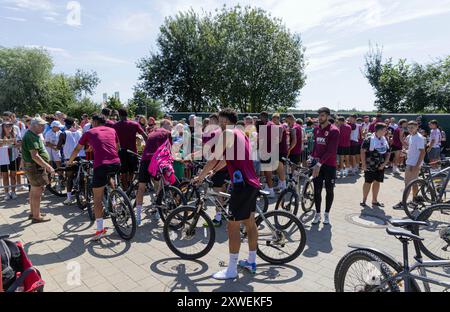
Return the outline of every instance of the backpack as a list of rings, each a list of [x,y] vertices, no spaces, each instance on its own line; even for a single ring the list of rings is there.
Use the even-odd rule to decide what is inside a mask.
[[[159,178],[162,176],[164,178],[165,182],[171,185],[175,184],[176,181],[175,172],[173,168],[173,157],[171,151],[171,145],[169,139],[167,139],[164,144],[163,144],[157,149],[152,158],[149,166],[148,171],[152,177]]]
[[[21,272],[21,254],[17,244],[9,240],[5,240],[1,239],[0,242],[1,271],[3,288],[8,289],[12,285],[16,278],[16,272]]]

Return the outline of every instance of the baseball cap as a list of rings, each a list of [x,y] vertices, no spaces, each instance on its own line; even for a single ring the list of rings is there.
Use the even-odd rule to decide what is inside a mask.
[[[39,117],[36,117],[31,119],[31,125],[45,125],[48,123],[45,120]]]
[[[58,121],[53,121],[51,124],[52,129],[54,127],[61,127],[61,123]]]

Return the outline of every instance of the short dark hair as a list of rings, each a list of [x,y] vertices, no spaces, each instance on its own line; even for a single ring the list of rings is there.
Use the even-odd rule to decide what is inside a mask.
[[[375,132],[379,132],[377,131],[387,128],[386,124],[384,123],[377,123],[375,126]]]
[[[345,122],[345,117],[341,116],[339,118],[338,116],[338,121],[343,122]]]
[[[333,117],[329,117],[328,120],[331,124],[335,124],[335,119]]]
[[[12,113],[10,111],[6,111],[2,113],[4,114],[1,116],[4,116],[11,117]]]
[[[230,108],[226,108],[219,112],[219,116],[222,117],[227,118],[232,124],[236,124],[238,120],[238,115],[236,111],[234,109]]]
[[[307,126],[310,127],[313,125],[313,121],[312,120],[308,120],[306,123]]]
[[[285,118],[287,118],[294,119],[295,121],[295,116],[292,114],[288,114],[288,116],[287,114]]]
[[[302,125],[303,125],[303,120],[300,118],[299,117],[296,121],[297,124]]]
[[[437,126],[439,126],[439,124],[437,120],[432,120],[428,123],[431,124],[433,124]]]
[[[218,120],[219,115],[217,114],[219,113],[214,113],[210,115],[209,118],[210,119],[214,118]]]
[[[108,117],[111,115],[111,109],[107,108],[103,108],[101,112],[101,114],[102,114]]]
[[[318,114],[325,113],[328,115],[331,115],[331,113],[330,109],[326,107],[323,107],[318,110]]]
[[[128,117],[128,113],[126,108],[120,108],[118,111],[119,116],[122,117]]]
[[[376,117],[377,119],[381,119],[382,118],[382,114],[381,113],[377,113]]]
[[[353,115],[349,116],[355,119],[356,119],[359,117],[355,114],[351,114]]]
[[[263,117],[267,119],[269,118],[269,116],[268,112],[264,111],[260,113],[260,117]]]
[[[243,120],[240,120],[235,124],[243,127],[245,127],[245,122]]]
[[[75,121],[73,118],[69,117],[68,116],[65,120],[64,118],[64,122],[65,124],[67,129],[70,129],[73,125]]]
[[[401,119],[400,121],[399,119],[398,125],[400,126],[404,123],[405,123],[409,122],[405,119]]]
[[[99,114],[94,114],[92,117],[92,121],[96,121],[101,124],[103,125],[106,124],[106,118],[103,116]]]

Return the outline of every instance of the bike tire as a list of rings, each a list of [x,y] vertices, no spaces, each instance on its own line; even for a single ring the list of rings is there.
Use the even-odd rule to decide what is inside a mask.
[[[190,181],[184,181],[179,184],[178,187],[183,194],[187,202],[187,203],[191,203],[196,204],[199,202],[200,198],[200,193],[197,188],[196,188],[192,185]]]
[[[336,269],[334,276],[334,280],[335,288],[336,292],[344,292],[345,279],[350,268],[356,262],[361,260],[376,264],[375,268],[376,267],[380,269],[379,271],[384,279],[387,279],[393,276],[392,272],[389,269],[385,262],[382,261],[378,256],[373,253],[366,250],[360,250],[356,249],[356,250],[351,251],[342,258],[339,263]],[[399,292],[400,290],[397,284],[393,280],[387,284],[388,289],[392,292]],[[366,287],[369,287],[373,285],[367,285],[362,292],[366,292]]]
[[[291,189],[293,188],[289,188],[282,191],[279,196],[275,207],[275,211],[279,210],[280,211],[286,211],[291,213],[295,216],[297,215],[299,206],[299,197],[296,191],[297,190]],[[289,200],[289,202],[285,203],[284,198],[285,200],[285,196],[288,196]]]
[[[193,260],[201,258],[208,254],[212,248],[215,242],[215,229],[211,219],[202,209],[198,212],[196,206],[180,206],[174,210],[168,215],[164,224],[163,231],[163,236],[166,244],[173,253],[182,259],[189,260]],[[172,242],[170,235],[170,231],[171,229],[179,231],[183,230],[183,226],[177,226],[175,227],[170,224],[181,223],[180,219],[176,217],[179,215],[188,216],[190,217],[182,217],[186,220],[194,219],[195,216],[198,215],[206,221],[207,225],[206,227],[202,226],[204,231],[209,231],[209,239],[207,243],[204,248],[200,251],[193,254],[189,254],[185,253],[176,247]]]
[[[49,184],[46,185],[46,189],[52,194],[58,197],[62,197],[61,198],[68,196],[67,195],[66,183],[63,183],[62,189],[64,189],[61,191],[57,190],[52,184],[53,181],[55,181],[55,178],[50,175],[49,176]]]
[[[267,195],[259,193],[256,198],[257,204],[258,206],[258,201],[260,201],[260,208],[262,205],[262,213],[266,213],[268,211],[269,205],[269,200]]]
[[[312,182],[308,181],[305,185],[302,196],[301,204],[302,210],[306,213],[310,212],[312,209],[314,205],[314,187]]]
[[[430,241],[436,244],[436,241],[444,239],[440,237],[439,230],[434,231],[436,236],[432,235],[433,237],[429,239],[425,236],[428,236],[430,232],[425,229],[431,229],[434,225],[430,223],[430,226],[422,227],[417,226],[413,228],[412,232],[416,235],[420,236],[420,229],[422,229],[422,233],[426,233],[421,236],[425,238],[425,241],[415,241],[420,250],[428,257],[433,260],[450,260],[450,255],[446,258],[439,255],[428,248],[425,244]],[[440,211],[441,213],[445,212],[449,216],[446,221],[450,221],[450,204],[437,204],[432,206],[431,206],[421,212],[417,218],[417,221],[421,221],[430,222],[430,217],[432,217],[434,212]],[[441,228],[446,227],[450,227],[450,222],[446,225],[439,221]],[[448,249],[450,252],[450,245]]]
[[[113,189],[109,195],[108,200],[108,207],[110,212],[110,216],[114,226],[117,232],[121,238],[128,241],[134,238],[136,232],[137,226],[136,218],[133,209],[126,193],[120,189]],[[124,205],[120,218],[121,217],[131,218],[131,232],[127,233],[123,231],[118,222],[118,218],[115,214],[117,213],[116,209],[113,206],[112,199],[116,196],[121,197]]]
[[[95,221],[94,206],[93,200],[92,181],[93,180],[89,179],[88,178],[87,185],[85,185],[85,190],[84,190],[86,198],[86,210],[88,214],[88,216],[91,221]]]
[[[278,227],[277,230],[284,230],[287,226],[281,226],[277,225],[278,221],[278,217],[285,217],[289,219],[288,223],[290,227],[290,225],[295,224],[299,231],[301,236],[299,243],[294,252],[290,255],[284,258],[273,258],[263,252],[259,246],[259,242],[257,252],[258,256],[265,261],[272,264],[285,264],[290,262],[298,258],[303,251],[305,247],[306,243],[306,232],[304,227],[301,221],[295,216],[291,213],[284,211],[280,210],[276,211],[271,211],[264,214],[264,218],[268,219],[272,217],[277,221],[271,226]],[[261,216],[258,216],[255,222],[258,230],[264,220]],[[266,240],[266,246],[268,246],[268,242]]]
[[[85,192],[86,187],[85,184],[86,184],[84,176],[81,176],[79,181],[78,190],[75,194],[77,205],[79,209],[84,210],[86,209],[88,204],[86,196],[86,190]]]
[[[187,205],[186,199],[184,195],[180,190],[180,189],[174,186],[170,185],[168,186],[164,186],[165,192],[160,191],[158,195],[156,203],[157,203],[158,210],[161,220],[165,223],[166,219],[170,212],[177,208],[177,207]],[[161,208],[164,194],[169,197],[169,202],[168,207],[162,207]]]
[[[429,206],[436,202],[436,195],[435,190],[428,185],[428,182],[422,179],[414,179],[405,187],[402,198],[402,205],[406,215],[411,219],[414,220],[417,218],[421,211],[427,207],[427,203]],[[411,204],[407,202],[411,195],[413,186],[415,186],[416,184],[419,190],[418,196],[419,195],[425,200],[421,203],[417,203],[418,208],[411,207]],[[421,204],[421,206],[418,205]]]

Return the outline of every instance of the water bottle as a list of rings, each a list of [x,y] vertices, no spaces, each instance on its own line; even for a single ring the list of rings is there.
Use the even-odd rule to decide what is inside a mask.
[[[233,174],[233,186],[235,190],[242,190],[244,187],[244,181],[243,176],[240,170],[236,170]]]

